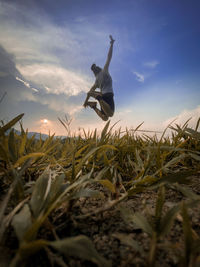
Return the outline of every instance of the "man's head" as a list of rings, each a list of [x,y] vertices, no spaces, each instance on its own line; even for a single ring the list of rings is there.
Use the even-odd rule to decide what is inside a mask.
[[[96,66],[96,64],[92,64],[91,69],[93,72],[95,76],[102,70],[99,66]]]

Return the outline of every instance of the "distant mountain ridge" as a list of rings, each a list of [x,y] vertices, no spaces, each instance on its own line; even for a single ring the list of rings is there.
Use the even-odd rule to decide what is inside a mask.
[[[35,135],[35,139],[40,139],[40,135],[42,139],[42,140],[46,140],[49,136],[49,135],[36,132],[28,132],[27,136],[29,137],[27,138],[31,138],[34,134]],[[21,135],[21,131],[17,130],[13,128],[15,133],[18,135]],[[63,139],[68,137],[66,136],[54,136],[54,138],[59,138]],[[10,134],[8,133],[13,129],[11,129],[7,131],[6,134]]]

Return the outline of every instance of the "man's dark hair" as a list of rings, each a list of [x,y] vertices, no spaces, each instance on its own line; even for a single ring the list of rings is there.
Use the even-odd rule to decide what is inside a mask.
[[[96,76],[102,69],[99,67],[95,65],[97,64],[92,64],[91,69]]]

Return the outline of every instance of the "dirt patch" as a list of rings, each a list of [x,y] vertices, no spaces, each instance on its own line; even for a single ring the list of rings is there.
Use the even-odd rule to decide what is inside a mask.
[[[63,224],[57,227],[57,233],[60,238],[81,234],[88,236],[93,242],[98,252],[107,259],[111,261],[113,266],[146,266],[150,245],[150,237],[140,229],[136,228],[133,224],[127,223],[121,217],[120,209],[131,209],[134,213],[138,211],[148,216],[154,213],[157,196],[157,190],[150,190],[143,193],[137,194],[133,197],[127,199],[110,210],[97,215],[93,215],[84,219],[76,219],[72,220],[66,216],[66,224]],[[175,244],[179,244],[183,243],[181,216],[178,216],[175,221],[169,235],[165,239],[160,241],[157,256],[156,266],[176,266],[178,262],[178,255],[172,251],[166,250],[165,245],[168,243]],[[98,199],[89,199],[79,200],[73,208],[73,218],[79,215],[88,213],[103,206],[106,200]],[[167,189],[164,210],[168,210],[168,209],[182,200],[187,199],[180,192],[171,189]],[[192,226],[196,233],[196,234],[200,236],[200,214],[199,212],[200,204],[192,209],[189,209],[189,213]],[[130,246],[123,244],[116,236],[118,233],[127,235],[137,242],[144,249],[142,254],[136,251]],[[188,187],[197,194],[200,194],[200,176],[192,176],[190,178],[192,182]],[[68,266],[93,266],[86,263],[78,261],[69,259]]]
[[[97,189],[103,191],[105,198],[93,199],[94,198],[81,199],[75,202],[71,211],[66,212],[64,207],[60,209],[51,215],[50,221],[55,228],[56,235],[61,239],[82,234],[90,238],[99,254],[111,262],[113,267],[118,266],[126,267],[133,266],[146,266],[151,244],[151,239],[148,234],[144,232],[133,224],[125,222],[122,218],[120,210],[124,210],[128,209],[134,212],[140,212],[148,217],[154,215],[158,189],[148,190],[130,197],[112,208],[99,214],[94,215],[81,219],[80,216],[97,209],[101,207],[107,202],[108,192],[101,186]],[[169,234],[164,239],[159,241],[156,257],[156,262],[155,266],[160,266],[164,267],[171,266],[178,266],[179,257],[184,249],[183,240],[183,232],[180,214],[176,219]],[[48,251],[42,250],[29,259],[24,266],[63,266],[56,263],[52,264],[48,256]],[[182,193],[172,189],[166,189],[164,212],[186,198]],[[6,249],[1,250],[2,262],[5,266],[17,247],[17,239],[13,234],[13,230],[10,228],[10,238]],[[192,227],[196,236],[200,236],[200,204],[188,210]],[[77,259],[60,256],[61,262],[66,266],[79,267],[97,266],[90,262]],[[190,177],[191,183],[186,186],[196,194],[200,194],[200,175]],[[135,241],[142,248],[142,252],[138,251],[120,240],[116,235],[122,234]],[[51,231],[48,232],[45,228],[40,230],[39,236],[51,240],[55,239]],[[165,249],[168,244],[173,249]]]

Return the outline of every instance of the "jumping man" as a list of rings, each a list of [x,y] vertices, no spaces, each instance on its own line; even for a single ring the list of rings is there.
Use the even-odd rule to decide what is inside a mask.
[[[87,97],[85,101],[83,106],[86,107],[88,106],[92,108],[102,120],[107,121],[109,117],[112,117],[114,113],[115,106],[114,105],[114,101],[113,97],[114,97],[112,85],[112,79],[110,75],[108,70],[109,66],[112,56],[114,40],[110,34],[110,46],[107,58],[107,60],[103,69],[98,66],[95,64],[92,65],[91,68],[96,78],[96,81],[87,94]],[[99,102],[101,109],[101,110],[97,108],[97,102],[92,102],[87,100],[91,97],[95,98]],[[100,92],[94,90],[98,88],[99,88]]]

